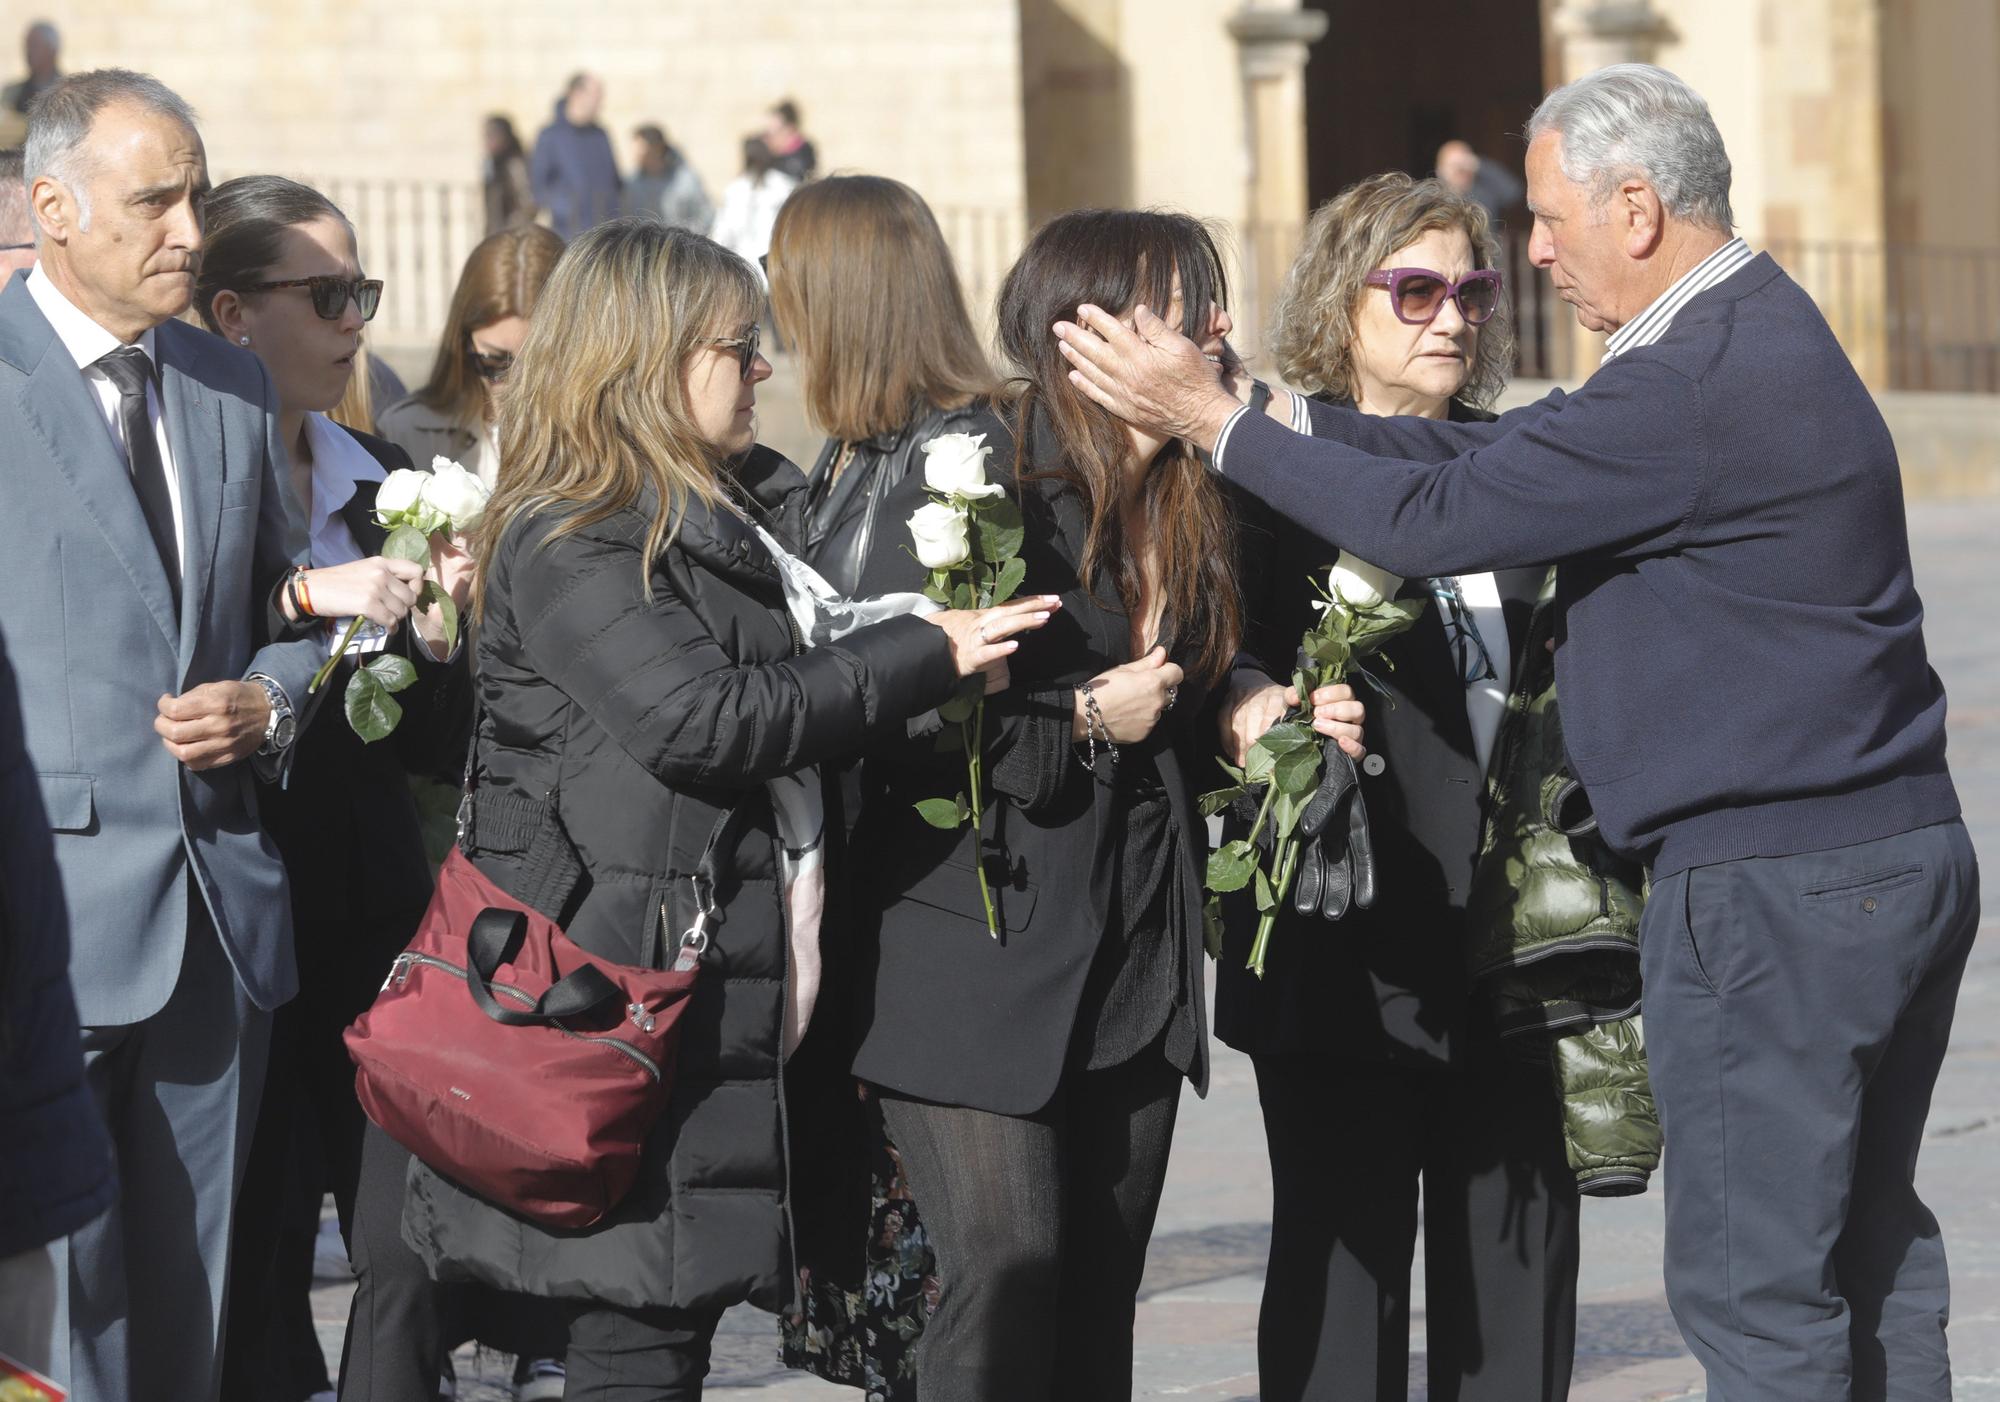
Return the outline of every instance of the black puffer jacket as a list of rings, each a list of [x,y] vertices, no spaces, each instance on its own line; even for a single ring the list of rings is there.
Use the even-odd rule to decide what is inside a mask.
[[[797,656],[773,560],[742,518],[695,504],[649,573],[641,567],[647,517],[636,509],[554,540],[548,515],[518,524],[496,547],[476,656],[483,715],[468,854],[507,890],[559,919],[579,945],[623,963],[654,966],[693,914],[689,874],[725,809],[743,805],[723,853],[717,896],[724,912],[684,1025],[671,1104],[652,1135],[638,1185],[606,1222],[586,1231],[547,1231],[487,1205],[425,1169],[413,1172],[404,1232],[440,1279],[475,1279],[526,1293],[635,1306],[714,1307],[747,1300],[774,1311],[792,1300],[780,1048],[788,953],[767,779],[853,752],[948,698],[956,681],[944,634],[919,618],[899,618]],[[804,479],[778,455],[757,449],[738,472],[740,485],[785,537]],[[570,880],[538,857],[537,832],[560,835],[577,860]]]

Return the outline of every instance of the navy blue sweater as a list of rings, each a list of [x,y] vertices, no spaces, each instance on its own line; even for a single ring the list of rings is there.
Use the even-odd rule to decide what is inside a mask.
[[[1913,586],[1898,460],[1882,417],[1811,299],[1765,255],[1687,303],[1657,345],[1635,348],[1599,368],[1585,385],[1481,424],[1375,417],[1314,404],[1312,439],[1259,415],[1244,415],[1228,438],[1220,468],[1228,478],[1355,555],[1407,577],[1558,563],[1558,680],[1570,757],[1613,846],[1652,865],[1656,877],[1715,861],[1837,848],[1948,820],[1960,811],[1945,759],[1945,694],[1925,655],[1921,604]]]

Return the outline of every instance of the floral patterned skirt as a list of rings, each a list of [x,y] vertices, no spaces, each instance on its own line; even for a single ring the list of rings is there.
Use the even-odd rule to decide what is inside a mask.
[[[939,1284],[934,1256],[905,1179],[899,1154],[880,1131],[878,1118],[871,1177],[872,1210],[861,1291],[848,1290],[830,1282],[815,1282],[809,1270],[800,1270],[804,1316],[780,1319],[784,1364],[833,1382],[863,1389],[868,1402],[914,1402],[916,1395],[916,1344],[938,1300]]]

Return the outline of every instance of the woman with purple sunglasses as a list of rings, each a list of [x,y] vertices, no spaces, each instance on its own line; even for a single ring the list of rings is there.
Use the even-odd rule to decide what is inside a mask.
[[[1400,582],[1402,597],[1430,602],[1418,623],[1367,663],[1388,696],[1369,702],[1371,752],[1362,780],[1376,851],[1376,895],[1369,909],[1303,911],[1286,901],[1261,980],[1244,968],[1258,913],[1245,902],[1228,909],[1215,1012],[1216,1036],[1253,1056],[1275,1182],[1272,1241],[1259,1334],[1260,1385],[1266,1402],[1400,1402],[1407,1397],[1411,1280],[1422,1194],[1430,1395],[1525,1402],[1566,1396],[1573,1350],[1578,1203],[1550,1072],[1504,1052],[1492,1019],[1472,993],[1467,972],[1467,895],[1481,843],[1486,778],[1544,570]],[[1439,182],[1389,173],[1356,183],[1314,214],[1280,300],[1274,350],[1282,377],[1319,398],[1376,414],[1484,420],[1512,365],[1512,334],[1486,212]],[[1314,616],[1308,576],[1324,578],[1335,550],[1239,492],[1245,641],[1220,724],[1234,761],[1287,709],[1295,649]],[[1306,432],[1303,408],[1280,390],[1269,410]]]

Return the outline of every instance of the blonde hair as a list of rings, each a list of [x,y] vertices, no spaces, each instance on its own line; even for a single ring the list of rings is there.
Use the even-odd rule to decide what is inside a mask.
[[[1310,392],[1352,399],[1357,309],[1369,289],[1364,279],[1385,259],[1431,230],[1462,231],[1470,238],[1476,269],[1499,268],[1499,249],[1485,208],[1433,178],[1418,180],[1399,171],[1359,180],[1322,205],[1312,216],[1275,308],[1273,346],[1280,371],[1287,381]],[[1486,408],[1504,387],[1512,367],[1514,343],[1511,303],[1504,290],[1493,316],[1479,328],[1477,347],[1466,383],[1454,398],[1473,407]]]
[[[332,421],[345,427],[365,433],[373,433],[375,412],[372,367],[364,336],[353,357],[348,385],[340,401],[327,415]]]
[[[898,181],[874,176],[845,174],[801,186],[782,206],[774,225],[767,265],[776,324],[799,358],[804,402],[813,421],[835,440],[855,443],[899,428],[924,407],[954,410],[995,392],[998,383],[970,322],[950,252],[931,210],[914,190]]]
[[[653,516],[641,565],[650,599],[651,564],[670,541],[691,499],[714,505],[722,499],[720,454],[701,435],[688,400],[682,370],[705,339],[735,335],[756,319],[763,295],[755,273],[739,257],[704,237],[648,218],[621,218],[597,226],[571,243],[549,278],[502,395],[499,427],[501,474],[471,546],[480,563],[474,610],[482,608],[496,549],[518,519],[552,512],[563,517],[545,539],[554,540],[628,509],[647,505]]]

